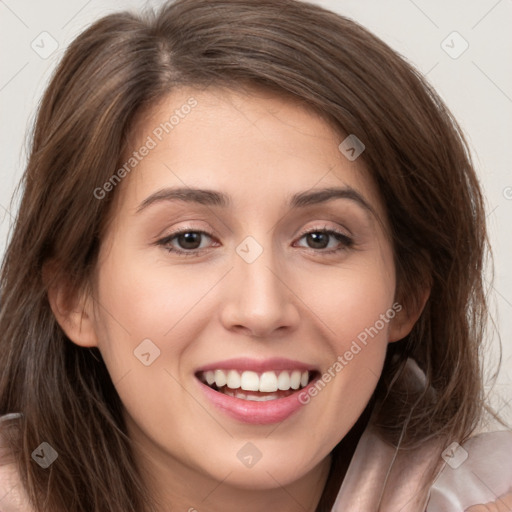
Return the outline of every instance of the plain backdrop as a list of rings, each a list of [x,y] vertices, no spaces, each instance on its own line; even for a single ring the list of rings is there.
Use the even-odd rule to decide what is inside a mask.
[[[512,241],[511,232],[512,210],[512,32],[509,27],[512,16],[512,0],[315,0],[321,5],[357,21],[388,43],[426,76],[458,119],[469,141],[487,200],[487,217],[495,259],[495,279],[491,291],[493,315],[503,345],[503,364],[493,394],[493,404],[508,420],[512,421]],[[70,42],[89,24],[102,16],[115,11],[137,9],[147,5],[158,7],[162,1],[118,0],[47,0],[40,2],[25,0],[0,0],[0,39],[2,51],[0,55],[1,160],[0,175],[0,259],[4,253],[10,226],[15,216],[16,204],[11,204],[11,197],[26,163],[26,135],[33,122],[38,103],[52,71]],[[487,352],[489,373],[498,354],[498,337],[494,336]]]

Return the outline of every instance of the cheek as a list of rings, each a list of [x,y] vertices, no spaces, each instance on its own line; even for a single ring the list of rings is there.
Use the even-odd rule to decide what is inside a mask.
[[[149,265],[142,265],[133,258],[124,258],[122,254],[113,252],[101,268],[99,279],[97,318],[98,345],[115,387],[128,414],[136,419],[137,423],[151,430],[150,423],[169,424],[168,412],[179,405],[172,399],[180,394],[179,373],[179,362],[190,341],[182,336],[181,325],[186,323],[186,313],[202,292],[199,286],[183,287],[178,277],[172,281],[172,286],[162,278],[163,270]]]
[[[100,268],[97,308],[99,320],[97,324],[98,344],[114,384],[129,372],[132,379],[140,376],[140,388],[147,388],[162,385],[155,378],[156,370],[168,369],[178,376],[186,354],[194,348],[192,343],[212,317],[211,308],[206,312],[210,292],[223,272],[197,272],[180,268],[170,268],[162,255],[152,262],[138,260],[136,254],[126,257],[123,251],[113,250]],[[164,372],[163,377],[169,387],[169,375]]]
[[[389,326],[389,322],[394,315],[392,309],[395,291],[394,275],[389,268],[385,259],[381,261],[362,262],[333,269],[329,268],[306,275],[303,281],[304,296],[310,309],[316,313],[328,329],[329,338],[338,355],[348,349],[352,341],[358,339],[363,342],[368,331],[372,332],[371,338],[386,343]]]
[[[170,273],[163,262],[150,263],[146,261],[138,262],[135,257],[129,259],[122,256],[113,254],[109,261],[103,266],[99,279],[100,284],[99,293],[103,307],[101,312],[106,319],[106,323],[118,332],[121,328],[122,340],[129,336],[133,342],[147,338],[163,339],[181,319],[185,317],[197,301],[207,292],[209,280],[204,280],[190,272],[181,272],[177,269]],[[112,343],[116,340],[116,336],[112,335],[107,337]]]
[[[121,251],[112,250],[108,257],[100,267],[98,294],[96,309],[98,345],[114,382],[128,371],[139,370],[148,357],[141,355],[150,352],[150,361],[155,360],[160,356],[163,348],[161,342],[164,334],[171,329],[176,320],[177,312],[176,303],[165,284],[158,279],[152,267],[137,264],[133,258],[125,257]],[[141,350],[139,355],[139,345]]]
[[[365,408],[377,384],[381,374],[388,343],[388,333],[391,323],[397,312],[397,307],[394,303],[395,286],[393,273],[389,271],[386,261],[382,260],[363,265],[346,265],[335,270],[331,268],[310,276],[303,283],[304,296],[309,308],[314,311],[324,326],[325,339],[329,357],[311,401],[316,400],[315,396],[328,397],[329,407],[319,411],[333,438],[346,433]]]
[[[324,321],[329,325],[331,333],[329,342],[335,355],[332,364],[337,374],[343,374],[343,381],[352,387],[359,387],[368,378],[375,384],[378,379],[388,343],[388,332],[391,321],[395,314],[392,301],[393,297],[388,288],[372,279],[367,280],[361,278],[350,281],[345,279],[343,289],[329,294],[330,300],[325,302],[325,312]]]

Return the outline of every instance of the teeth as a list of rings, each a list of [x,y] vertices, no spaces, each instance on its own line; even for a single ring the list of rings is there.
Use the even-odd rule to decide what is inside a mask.
[[[281,372],[278,378],[278,389],[281,390],[286,390],[290,389],[290,376],[289,372]]]
[[[279,390],[286,391],[291,389],[296,390],[307,385],[309,381],[310,376],[308,371],[293,370],[292,372],[286,371],[266,371],[261,374],[251,371],[245,371],[241,373],[236,370],[221,370],[217,370],[204,372],[203,378],[209,386],[214,384],[219,388],[226,386],[230,389],[241,389],[247,391],[256,391],[270,393],[275,392]]]
[[[241,386],[241,378],[239,373],[235,370],[229,370],[227,374],[227,384],[228,388],[235,389],[240,388]]]
[[[225,390],[224,393],[226,395],[250,401],[264,401],[275,400],[281,397],[274,393],[272,394],[258,396],[252,395],[248,395],[240,391],[236,390]]]
[[[259,391],[260,380],[258,374],[252,371],[244,371],[241,376],[240,385],[243,390],[250,391]]]
[[[266,392],[274,392],[278,390],[277,381],[277,377],[274,371],[267,371],[262,374],[260,378],[259,385],[259,391]]]
[[[291,384],[291,388],[295,390],[298,389],[299,389],[300,385],[301,377],[301,372],[299,371],[293,371],[291,375],[291,379],[290,380]]]
[[[227,381],[226,373],[222,370],[215,370],[214,374],[215,378],[215,383],[219,388],[225,385],[226,385]]]
[[[215,381],[215,373],[212,371],[207,371],[205,374],[205,378],[207,383],[211,386]]]

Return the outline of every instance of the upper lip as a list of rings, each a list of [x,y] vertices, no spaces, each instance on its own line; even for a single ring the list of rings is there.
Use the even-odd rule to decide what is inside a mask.
[[[253,359],[249,358],[235,358],[227,360],[219,361],[201,367],[196,370],[197,373],[220,369],[225,370],[252,371],[259,373],[275,370],[287,370],[316,371],[315,367],[306,363],[294,360],[283,358]]]

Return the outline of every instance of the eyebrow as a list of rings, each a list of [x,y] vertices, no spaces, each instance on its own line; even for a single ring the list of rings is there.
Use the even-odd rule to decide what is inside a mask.
[[[152,194],[141,203],[137,209],[137,214],[153,204],[161,202],[167,202],[176,200],[185,202],[196,203],[203,205],[210,206],[228,207],[231,202],[229,196],[223,193],[211,190],[188,188],[164,188]]]
[[[159,190],[148,197],[141,203],[137,209],[136,213],[140,212],[152,205],[160,202],[181,201],[191,203],[195,203],[207,206],[215,206],[223,208],[228,208],[231,204],[231,198],[224,193],[212,190],[192,188],[166,188]],[[344,199],[351,200],[370,213],[375,214],[374,210],[362,195],[350,186],[343,187],[335,187],[311,190],[295,194],[289,199],[289,205],[290,209],[294,209],[301,208],[326,202],[336,199]]]

